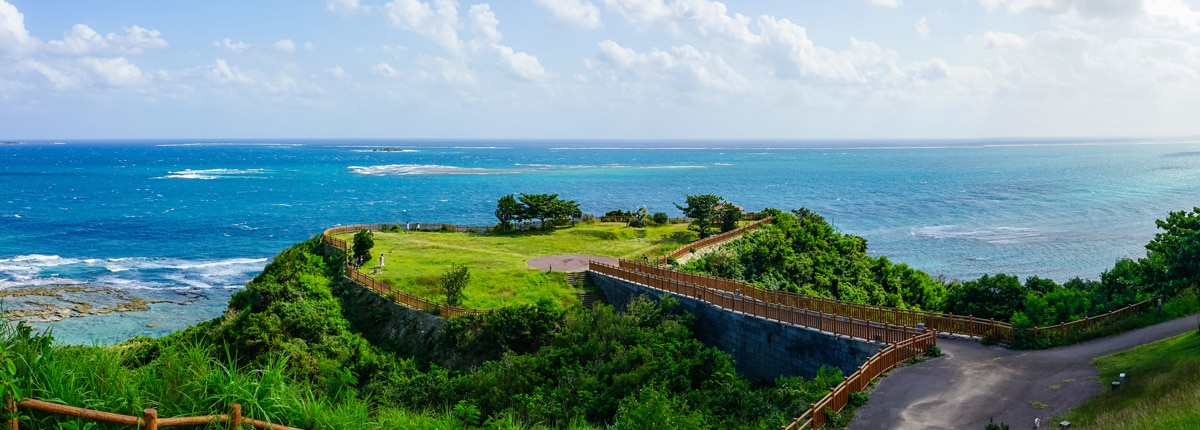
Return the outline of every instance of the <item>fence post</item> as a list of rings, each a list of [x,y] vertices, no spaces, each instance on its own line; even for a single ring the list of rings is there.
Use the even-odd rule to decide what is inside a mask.
[[[148,408],[143,410],[143,414],[144,428],[147,430],[158,430],[158,418],[156,409]]]
[[[242,414],[241,405],[237,403],[231,403],[229,406],[229,412],[228,416],[229,424],[231,430],[236,429],[242,429],[243,418]]]
[[[14,430],[18,430],[19,422],[18,424],[17,408],[15,400],[12,398],[7,398],[5,405],[5,413],[10,415],[12,418],[6,420],[6,423],[10,429]]]

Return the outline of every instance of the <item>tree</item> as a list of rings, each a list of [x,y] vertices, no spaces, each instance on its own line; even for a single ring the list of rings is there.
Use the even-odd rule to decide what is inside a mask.
[[[950,291],[946,301],[947,310],[957,315],[969,315],[979,318],[1007,321],[1011,318],[1014,312],[1024,307],[1024,301],[1027,290],[1023,287],[1018,277],[999,273],[993,276],[984,275],[977,280],[967,281]]]
[[[1164,296],[1172,296],[1182,289],[1200,285],[1200,207],[1195,207],[1190,213],[1186,211],[1170,212],[1166,220],[1156,220],[1157,227],[1165,231],[1156,234],[1154,239],[1146,245],[1147,256],[1143,263],[1147,266],[1151,292]]]
[[[569,200],[555,199],[551,204],[551,210],[549,218],[556,224],[564,224],[573,217],[581,217],[582,213],[579,207],[580,205],[573,200]]]
[[[500,223],[500,226],[503,231],[507,231],[511,230],[513,221],[522,219],[524,208],[516,199],[512,194],[510,194],[499,199],[497,203],[497,208],[494,213]]]
[[[674,204],[686,216],[693,219],[689,229],[696,231],[700,238],[707,238],[711,233],[713,220],[716,214],[716,206],[721,203],[722,198],[712,194],[704,194],[702,195],[685,195],[687,206],[681,206],[676,203]]]
[[[353,242],[353,256],[357,259],[361,258],[364,261],[370,261],[372,257],[370,252],[374,245],[373,234],[370,230],[362,229],[354,235]]]
[[[738,207],[728,202],[724,202],[720,206],[718,213],[721,220],[721,232],[727,232],[737,229],[737,224],[741,219],[743,215],[742,210]]]
[[[464,298],[463,291],[469,282],[470,276],[469,270],[465,265],[455,264],[442,275],[440,279],[440,285],[442,293],[446,295],[446,302],[448,306],[459,306],[462,302]]]
[[[525,219],[537,219],[543,228],[545,225],[545,220],[549,218],[553,218],[555,213],[555,202],[558,201],[558,194],[522,194],[519,199],[521,203],[525,205],[524,216]]]

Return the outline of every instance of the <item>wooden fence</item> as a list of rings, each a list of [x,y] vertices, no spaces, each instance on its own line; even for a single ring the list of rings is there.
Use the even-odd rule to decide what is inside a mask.
[[[1083,334],[1140,312],[1150,306],[1150,301],[1139,302],[1114,311],[1084,319],[1052,326],[1018,329],[1010,323],[966,316],[919,310],[907,310],[855,303],[763,288],[752,284],[716,277],[649,265],[634,260],[620,260],[621,267],[662,277],[674,279],[712,289],[743,294],[767,302],[865,320],[912,327],[923,324],[928,328],[947,333],[989,338],[1004,342],[1013,342],[1018,332],[1022,331],[1035,340],[1042,339],[1060,340]]]
[[[720,308],[781,322],[815,329],[838,335],[886,343],[896,343],[920,333],[917,329],[891,324],[869,321],[767,302],[746,295],[717,290],[682,281],[592,261],[589,268],[593,272],[644,285],[656,289],[704,301]]]
[[[28,399],[14,405],[12,401],[7,402],[8,412],[15,413],[17,408],[44,412],[53,414],[73,416],[84,420],[129,426],[135,426],[140,429],[153,430],[164,427],[183,426],[197,426],[213,424],[228,424],[229,429],[240,429],[247,425],[260,429],[283,430],[302,430],[296,428],[243,417],[240,404],[229,404],[228,414],[185,417],[159,418],[156,409],[145,409],[141,417],[105,412],[70,406],[33,399]],[[7,426],[12,430],[19,430],[19,422],[15,418],[6,421]]]
[[[671,259],[676,259],[695,250],[732,239],[772,221],[772,217],[766,217],[734,230],[710,236],[685,245],[662,257],[660,257],[655,261],[659,264],[665,264]]]
[[[798,430],[819,428],[827,424],[829,418],[826,411],[841,412],[850,401],[850,394],[863,391],[874,379],[901,363],[924,354],[930,346],[936,345],[936,331],[928,331],[889,345],[870,358],[822,399],[811,405],[807,411],[796,418],[788,425],[781,428],[785,430]]]
[[[974,317],[915,310],[908,310],[861,304],[782,291],[768,290],[752,284],[706,275],[653,266],[631,260],[622,260],[618,263],[623,268],[681,281],[720,291],[735,292],[763,301],[803,309],[858,319],[911,327],[924,323],[926,327],[942,332],[981,337],[987,336],[1002,341],[1011,342],[1013,338],[1013,326],[1008,323]]]
[[[370,289],[375,291],[399,304],[412,308],[433,313],[449,318],[490,313],[492,309],[475,309],[451,306],[434,302],[394,288],[363,273],[355,265],[345,264],[346,276]],[[341,226],[328,229],[323,233],[323,238],[326,243],[342,250],[349,254],[349,245],[347,241],[333,237],[333,235],[354,232],[364,229],[379,231],[384,227],[393,224],[358,224],[360,225]]]

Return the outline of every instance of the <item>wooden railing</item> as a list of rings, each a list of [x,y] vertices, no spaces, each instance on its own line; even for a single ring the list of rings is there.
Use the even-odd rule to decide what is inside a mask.
[[[870,358],[851,375],[845,379],[827,395],[810,406],[808,410],[795,419],[788,425],[781,428],[785,430],[798,430],[819,428],[827,424],[829,418],[826,411],[841,412],[850,401],[850,394],[863,391],[873,380],[897,365],[906,361],[925,354],[929,347],[936,345],[936,331],[928,331],[887,346]]]
[[[1012,342],[1014,330],[1012,324],[993,320],[927,311],[907,310],[855,303],[763,288],[752,284],[716,277],[649,265],[634,260],[622,260],[618,263],[623,268],[681,281],[720,291],[735,292],[763,301],[803,309],[858,319],[911,327],[923,324],[928,328],[941,332],[979,337],[988,337],[1005,342]]]
[[[772,221],[772,217],[767,217],[760,220],[755,221],[745,226],[726,232],[710,236],[685,245],[656,260],[658,264],[665,264],[671,259],[676,259],[695,250],[732,239]]]
[[[674,279],[712,289],[743,294],[767,302],[859,319],[912,327],[922,324],[939,332],[989,338],[1008,343],[1014,341],[1018,332],[1022,331],[1035,340],[1040,339],[1062,340],[1089,332],[1145,310],[1150,305],[1149,301],[1140,302],[1103,314],[1076,321],[1051,326],[1019,329],[1007,322],[936,312],[916,310],[907,310],[849,302],[775,290],[769,290],[753,284],[645,264],[635,260],[620,260],[621,267],[654,275]]]
[[[345,264],[346,276],[370,289],[375,291],[399,304],[412,308],[440,315],[449,318],[490,313],[492,309],[476,309],[450,306],[445,304],[435,302],[394,288],[363,273],[355,265]],[[348,242],[337,238],[332,235],[355,232],[365,229],[373,231],[380,231],[385,226],[389,226],[397,224],[359,224],[357,225],[341,226],[328,229],[323,233],[323,240],[328,244],[344,251],[349,255],[350,250]]]
[[[140,429],[153,430],[164,427],[183,426],[197,426],[215,424],[228,424],[229,429],[240,429],[247,425],[260,429],[283,430],[302,430],[297,428],[243,417],[240,404],[229,404],[228,414],[166,418],[159,418],[156,409],[144,409],[141,417],[105,412],[70,406],[33,399],[28,399],[15,404],[11,401],[7,402],[8,412],[15,414],[17,408],[75,417],[85,420],[136,427]],[[14,418],[6,421],[7,426],[12,430],[19,430],[18,419]]]
[[[589,267],[590,271],[679,295],[698,299],[727,310],[756,316],[766,319],[815,329],[838,335],[886,343],[896,343],[920,333],[917,329],[898,325],[869,321],[767,302],[746,295],[713,289],[679,280],[592,261]]]

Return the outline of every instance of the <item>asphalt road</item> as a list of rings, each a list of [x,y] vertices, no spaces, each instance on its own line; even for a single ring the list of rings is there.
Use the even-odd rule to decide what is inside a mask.
[[[1098,371],[1091,364],[1094,358],[1197,329],[1199,314],[1132,331],[1065,347],[1038,351],[1016,351],[994,346],[983,346],[976,339],[940,337],[937,343],[946,355],[922,363],[894,370],[878,384],[867,404],[859,409],[855,420],[848,428],[852,430],[887,429],[954,429],[983,430],[991,416],[997,423],[1006,422],[1014,430],[1033,428],[1034,418],[1041,417],[1041,429],[1059,428],[1048,419],[1067,412],[1101,390],[1109,388],[1110,381],[1097,381]]]

